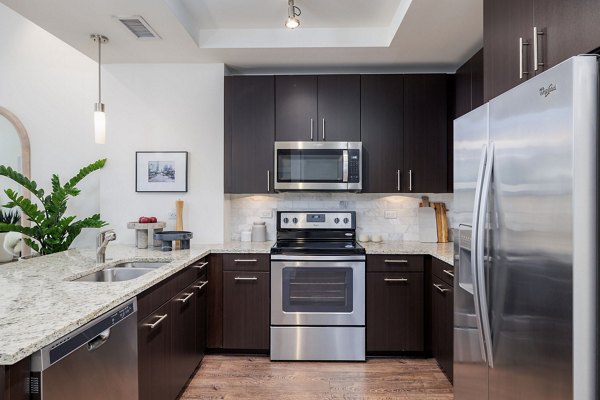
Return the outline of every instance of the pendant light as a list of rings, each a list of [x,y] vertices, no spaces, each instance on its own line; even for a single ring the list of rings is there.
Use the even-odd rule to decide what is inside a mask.
[[[288,17],[285,22],[285,26],[290,29],[294,29],[298,27],[300,23],[299,19],[297,17],[301,15],[301,11],[300,8],[296,7],[294,4],[294,0],[288,0]]]
[[[106,140],[106,125],[105,106],[101,100],[101,45],[107,43],[109,39],[105,36],[98,34],[92,34],[91,39],[98,44],[98,101],[94,107],[94,120],[95,142],[97,144],[105,144]]]

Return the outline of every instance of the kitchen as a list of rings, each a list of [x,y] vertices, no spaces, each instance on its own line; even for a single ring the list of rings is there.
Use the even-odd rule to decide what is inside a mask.
[[[219,1],[104,2],[92,5],[66,0],[51,3],[4,0],[0,6],[0,29],[8,39],[0,46],[0,114],[18,149],[16,165],[49,193],[56,192],[52,176],[55,172],[70,195],[66,215],[95,216],[67,245],[69,252],[40,235],[44,255],[1,265],[0,399],[46,398],[120,398],[412,398],[447,399],[596,398],[596,218],[595,131],[596,78],[593,56],[570,58],[599,48],[598,9],[592,2],[465,0],[453,2],[383,0],[374,7],[358,2],[344,5],[306,0],[235,3]],[[106,159],[76,181],[76,192],[66,179],[91,162]],[[171,238],[160,229],[192,232],[171,252]],[[98,360],[103,373],[90,381],[88,367]],[[19,236],[13,236],[13,251],[30,252]],[[422,214],[434,215],[431,233],[424,228]],[[7,178],[1,186],[25,194]],[[522,117],[529,114],[539,127],[533,130]],[[155,38],[135,39],[136,28]],[[109,360],[84,358],[112,354]],[[11,201],[2,189],[2,204]],[[443,204],[447,217],[437,218]]]

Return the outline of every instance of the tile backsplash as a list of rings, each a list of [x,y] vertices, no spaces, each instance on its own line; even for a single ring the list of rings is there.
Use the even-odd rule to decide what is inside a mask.
[[[274,240],[276,235],[276,211],[291,210],[302,211],[321,210],[325,211],[336,210],[357,211],[357,228],[358,234],[381,234],[384,240],[406,240],[415,241],[419,239],[419,232],[417,210],[423,194],[364,194],[342,193],[290,193],[267,195],[226,195],[226,204],[228,219],[229,234],[232,240],[240,240],[241,232],[250,229],[254,221],[260,220],[265,222],[267,227],[267,236],[268,240]],[[448,225],[451,226],[453,194],[426,194],[432,202],[444,202],[448,211]]]

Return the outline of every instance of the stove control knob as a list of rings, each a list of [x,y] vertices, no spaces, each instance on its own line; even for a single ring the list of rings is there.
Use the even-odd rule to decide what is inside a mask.
[[[284,218],[283,219],[284,224],[288,224],[289,222],[289,218],[286,217]]]
[[[298,223],[298,219],[294,217],[292,221],[295,225],[296,224]]]
[[[348,224],[349,223],[349,219],[348,218],[344,218],[343,220],[344,224]]]
[[[334,221],[335,224],[337,224],[341,221],[340,220],[339,218],[335,218]]]

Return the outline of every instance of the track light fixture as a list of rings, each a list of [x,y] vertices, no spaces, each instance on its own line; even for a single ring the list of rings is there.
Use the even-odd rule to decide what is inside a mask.
[[[285,22],[285,26],[290,29],[294,29],[298,27],[300,23],[299,19],[297,17],[301,15],[301,11],[300,8],[296,7],[294,4],[294,0],[288,0],[288,17]]]

